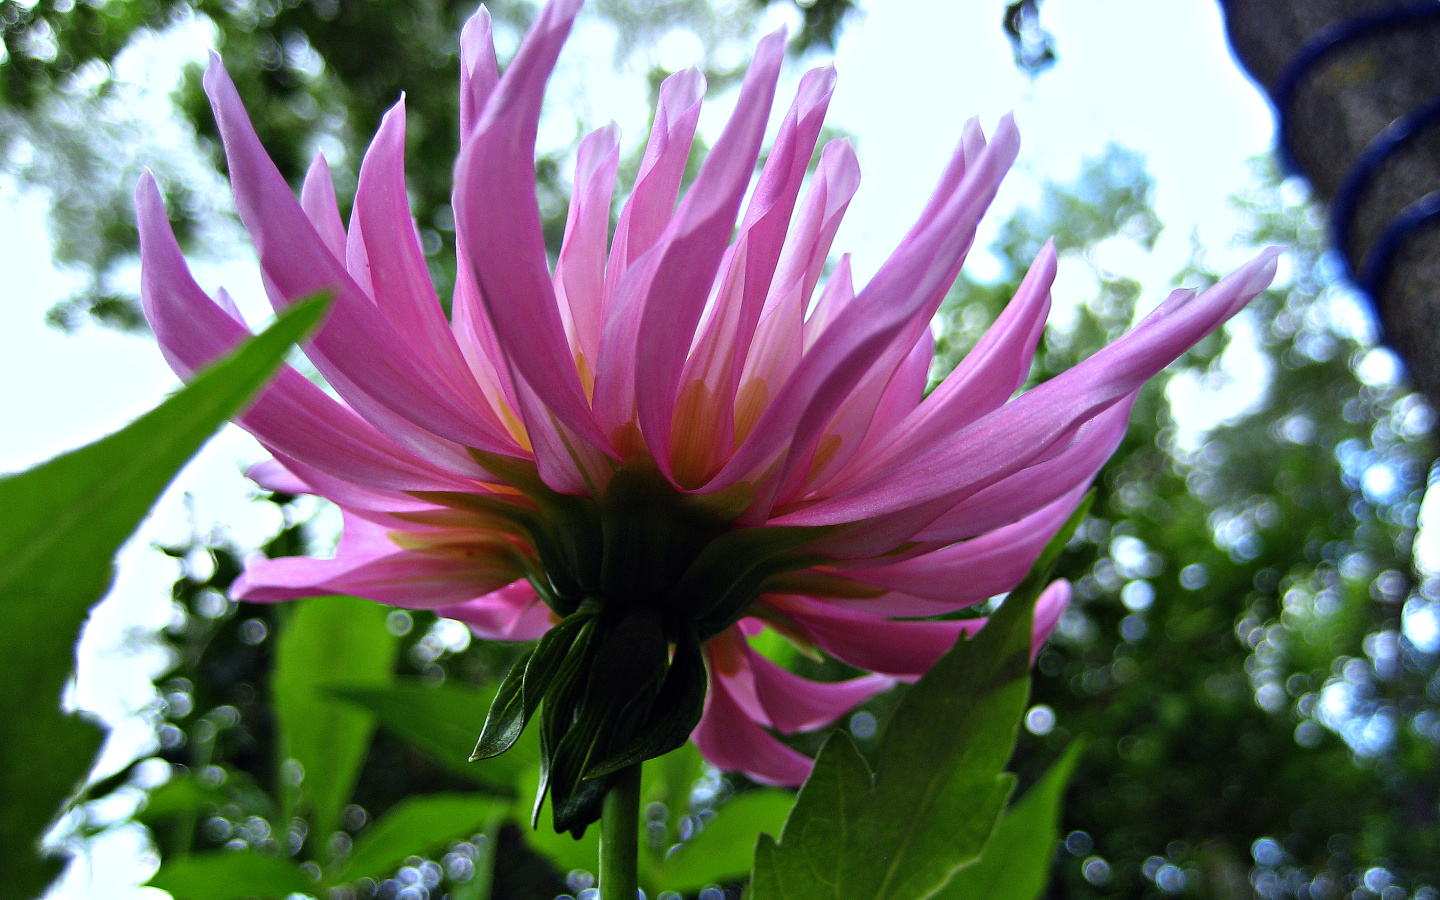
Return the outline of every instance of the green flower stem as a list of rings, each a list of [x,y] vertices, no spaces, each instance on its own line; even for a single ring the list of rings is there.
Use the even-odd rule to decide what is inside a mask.
[[[642,763],[637,763],[612,775],[609,789],[604,797],[601,821],[599,875],[600,900],[636,900],[638,889],[637,875],[639,808]]]

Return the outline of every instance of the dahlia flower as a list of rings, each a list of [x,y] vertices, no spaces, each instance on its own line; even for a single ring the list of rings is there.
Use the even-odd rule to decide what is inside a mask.
[[[940,619],[1013,588],[1070,513],[1123,434],[1130,405],[1143,382],[1232,315],[1271,281],[1275,254],[1269,251],[1199,295],[1178,291],[1130,332],[1077,367],[1019,395],[1046,317],[1057,257],[1046,245],[1003,314],[940,387],[925,393],[934,347],[928,324],[958,273],[981,217],[1019,148],[1015,124],[1006,116],[988,139],[973,120],[912,229],[858,292],[845,256],[825,275],[832,237],[859,181],[856,157],[844,139],[827,144],[807,185],[807,171],[836,78],[831,67],[805,73],[738,222],[770,115],[785,44],[782,32],[761,40],[731,116],[690,187],[678,197],[706,82],[693,68],[665,80],[638,176],[611,229],[620,136],[612,123],[581,141],[562,248],[550,264],[535,192],[534,144],[544,89],[580,2],[550,0],[501,77],[483,7],[461,34],[461,135],[453,198],[459,269],[448,319],[432,284],[405,196],[403,99],[384,118],[363,161],[348,227],[341,220],[326,160],[317,156],[297,199],[262,148],[228,74],[214,58],[203,80],[219,124],[240,217],[255,245],[267,292],[277,310],[322,290],[335,296],[326,322],[304,349],[336,396],[287,368],[239,421],[274,457],[251,472],[264,487],[333,500],[343,513],[343,534],[333,558],[252,559],[233,591],[238,599],[265,602],[341,592],[458,619],[489,640],[540,641],[505,681],[480,741],[482,754],[503,751],[538,710],[545,772],[559,830],[579,830],[594,819],[609,773],[692,740],[711,763],[777,785],[799,784],[812,763],[774,735],[819,728],[898,680],[913,680],[983,618]],[[181,256],[152,177],[137,187],[144,310],[172,367],[187,377],[250,334],[231,300],[200,289]],[[833,684],[788,673],[750,644],[765,628],[868,673]],[[1044,592],[1035,616],[1035,646],[1049,635],[1070,595],[1063,581]]]

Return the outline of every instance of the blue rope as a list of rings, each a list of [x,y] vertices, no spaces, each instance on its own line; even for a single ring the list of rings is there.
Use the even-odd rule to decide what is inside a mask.
[[[1331,227],[1332,241],[1340,251],[1349,275],[1354,279],[1354,273],[1349,270],[1349,259],[1352,249],[1351,231],[1360,198],[1379,170],[1389,158],[1414,141],[1425,128],[1440,119],[1440,97],[1425,106],[1393,122],[1368,145],[1351,168],[1331,204]]]
[[[1416,139],[1425,128],[1440,119],[1440,97],[1393,122],[1366,147],[1347,174],[1330,207],[1330,232],[1347,277],[1360,288],[1371,306],[1377,328],[1382,329],[1378,299],[1390,266],[1404,241],[1419,228],[1440,216],[1440,191],[1433,192],[1410,204],[1390,222],[1362,263],[1358,275],[1350,261],[1352,248],[1351,231],[1359,200],[1385,162]],[[1277,115],[1278,148],[1284,169],[1292,173],[1300,171],[1289,137],[1289,111],[1303,81],[1325,58],[1364,39],[1429,20],[1440,21],[1440,2],[1429,0],[1417,3],[1406,3],[1346,20],[1326,29],[1307,41],[1289,62],[1270,93]]]
[[[1411,203],[1394,218],[1376,242],[1366,260],[1358,281],[1360,287],[1373,300],[1378,296],[1393,259],[1402,244],[1410,235],[1429,222],[1440,218],[1440,189],[1430,193]]]

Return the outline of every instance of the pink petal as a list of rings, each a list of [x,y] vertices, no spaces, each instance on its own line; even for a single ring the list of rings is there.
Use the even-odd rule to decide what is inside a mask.
[[[349,238],[364,245],[363,259],[375,304],[412,351],[452,376],[457,389],[475,398],[472,406],[483,414],[486,430],[500,440],[509,439],[504,426],[485,400],[459,348],[431,282],[428,267],[409,208],[404,169],[405,111],[403,99],[385,115],[361,165]]]
[[[830,490],[827,480],[845,468],[865,446],[879,440],[893,425],[915,407],[922,398],[934,352],[934,339],[928,328],[922,331],[911,352],[894,368],[879,362],[866,376],[842,405],[825,429],[823,438],[807,463],[792,470],[790,481],[777,492],[777,503],[784,504],[809,493],[828,494]]]
[[[777,479],[784,484],[792,470],[805,462],[830,419],[866,373],[877,365],[897,365],[927,325],[972,240],[976,225],[1018,151],[1018,136],[1008,116],[974,165],[970,167],[959,190],[949,196],[934,219],[901,244],[849,307],[846,315],[835,318],[816,341],[737,452],[706,489],[716,490],[753,476],[778,458],[784,460]]]
[[[452,304],[452,331],[474,378],[494,409],[508,411],[508,417],[514,417],[519,406],[518,394],[482,301],[473,268],[463,247],[457,247],[457,267],[455,289]],[[517,420],[511,421],[511,429],[523,431]],[[516,434],[516,439],[524,443],[523,436]]]
[[[255,464],[246,469],[245,476],[265,489],[274,492],[298,495],[314,493],[314,489],[307,483],[293,473],[277,460],[272,458]]]
[[[468,558],[441,556],[402,550],[387,539],[382,527],[347,514],[341,541],[333,559],[298,557],[267,559],[257,556],[248,561],[244,572],[234,583],[230,592],[236,599],[254,602],[275,602],[311,596],[349,594],[387,604],[416,609],[432,609],[470,600],[515,580],[517,574],[501,560],[484,556]]]
[[[873,696],[894,686],[895,680],[886,676],[873,674],[831,683],[815,682],[791,673],[747,647],[748,661],[753,671],[755,689],[771,723],[780,732],[785,734],[816,729],[827,725]]]
[[[477,636],[485,640],[524,641],[539,639],[554,623],[554,614],[539,597],[530,583],[522,579],[476,599],[456,605],[440,607],[435,610],[438,615],[466,623]]]
[[[793,596],[766,595],[760,602],[777,610],[803,628],[819,647],[832,656],[858,668],[912,681],[924,674],[955,642],[961,633],[972,634],[984,626],[984,619],[944,621],[893,621],[869,614],[840,609],[819,601]]]
[[[311,341],[308,353],[333,387],[366,418],[407,445],[434,444],[433,434],[460,443],[501,453],[514,452],[514,444],[483,429],[484,416],[446,374],[431,367],[431,360],[416,359],[327,247],[260,144],[234,86],[215,56],[203,78],[224,142],[238,209],[257,251],[266,285],[278,308],[324,290],[336,295],[325,323]]]
[[[795,367],[804,350],[804,316],[825,263],[835,233],[859,182],[859,168],[853,151],[847,141],[839,140],[827,143],[794,225],[786,236],[762,316],[748,351],[737,395],[743,399],[748,392],[774,392]],[[830,281],[838,282],[848,278],[848,255],[842,259]],[[761,410],[756,408],[741,431],[744,437]]]
[[[555,290],[571,348],[592,365],[597,358],[602,324],[602,308],[612,192],[619,161],[619,128],[612,123],[591,133],[582,141],[577,154],[574,188],[562,244],[554,276]]]
[[[462,145],[478,125],[490,96],[500,79],[493,40],[491,15],[485,6],[481,5],[463,26],[460,39],[460,129]]]
[[[793,786],[803,782],[813,766],[812,760],[782,743],[766,731],[743,711],[721,679],[712,677],[701,719],[690,738],[708,762],[723,770],[743,772],[755,780],[772,785]]]
[[[489,100],[481,120],[463,148],[456,166],[455,210],[458,243],[475,275],[480,297],[512,378],[523,378],[563,424],[599,447],[607,442],[597,428],[569,349],[551,281],[536,192],[534,147],[544,88],[579,7],[579,0],[557,0],[546,5]]]
[[[347,239],[345,229],[339,213],[332,176],[326,160],[322,154],[317,153],[307,173],[302,187],[301,198],[301,207],[329,251],[338,258],[344,256]]]
[[[793,272],[777,268],[786,243],[786,231],[836,83],[833,66],[809,71],[802,79],[795,99],[782,124],[753,193],[735,243],[736,251],[744,244],[743,259],[738,256],[730,264],[742,268],[741,289],[734,319],[728,326],[701,333],[700,350],[709,342],[716,343],[717,364],[706,371],[687,372],[687,377],[703,378],[723,395],[732,398],[739,385],[742,368],[775,275],[795,277]],[[725,318],[715,315],[708,324],[719,325]],[[819,235],[801,234],[812,241]],[[796,266],[799,261],[791,260],[787,268]],[[803,280],[809,273],[798,273]],[[790,253],[798,255],[792,244]]]
[[[596,411],[607,431],[613,432],[631,423],[633,411],[652,457],[664,470],[669,468],[670,430],[680,374],[727,243],[733,231],[736,212],[750,180],[762,139],[784,51],[784,34],[778,32],[762,40],[744,81],[734,114],[707,157],[696,180],[656,245],[627,271],[615,290],[613,311],[608,311],[598,362],[595,395]]]
[[[671,420],[672,441],[700,442],[719,451],[733,447],[734,400],[746,358],[784,243],[786,231],[835,83],[834,68],[814,69],[803,77],[796,98],[781,125],[735,239],[721,265],[720,283],[708,300],[708,312],[680,375],[681,392],[701,390],[714,399],[705,421],[691,421],[678,416]],[[712,471],[696,471],[689,486],[703,482]]]
[[[870,610],[895,615],[934,615],[973,605],[1011,589],[1024,577],[1048,542],[1065,522],[1085,495],[1088,480],[1056,501],[1023,519],[960,543],[944,547],[903,561],[875,567],[845,570],[844,575],[888,589],[943,604],[923,612],[896,613],[892,608],[882,608],[878,601],[835,599],[831,603],[859,610]]]
[[[545,484],[559,493],[588,496],[600,496],[614,466],[606,454],[581,438],[553,413],[526,382],[518,382],[515,387],[519,400],[519,408],[534,455],[538,472]]]
[[[624,273],[637,258],[654,246],[672,217],[685,167],[688,160],[706,83],[699,69],[691,68],[671,75],[663,81],[652,128],[633,188],[618,219],[606,272],[606,297],[611,295]]]
[[[815,552],[837,560],[853,560],[882,555],[905,541],[944,545],[981,535],[1016,521],[1068,494],[1081,494],[1123,438],[1134,394],[1095,416],[1032,457],[1030,465],[1002,477],[958,502],[944,495],[910,507],[849,524],[820,537],[812,547]]]
[[[1057,269],[1053,241],[1047,241],[1023,280],[1014,298],[967,356],[919,406],[912,409],[901,425],[887,438],[866,453],[863,461],[857,461],[857,473],[849,476],[852,484],[863,474],[874,474],[867,466],[883,466],[891,455],[944,440],[958,428],[999,407],[1022,386],[1030,370],[1035,349],[1050,309],[1050,290]]]
[[[479,472],[473,461],[458,451],[444,457],[460,470],[442,468],[400,447],[287,365],[278,374],[275,381],[238,421],[266,445],[342,478],[375,487],[399,490],[470,490]],[[183,378],[230,351],[252,334],[239,320],[212,301],[194,281],[176,242],[154,180],[147,172],[135,190],[142,259],[142,303],[165,357]]]
[[[1079,498],[1117,448],[1127,429],[1130,410],[1137,395],[1133,393],[1083,425],[1074,439],[1060,452],[989,486],[963,501],[918,532],[915,539],[923,541],[954,541],[985,533],[1032,510],[1039,505],[1067,495]]]
[[[820,335],[854,303],[855,293],[849,253],[842,255],[833,272],[822,290],[813,310],[804,323],[803,344],[804,352],[808,353]]]
[[[888,468],[857,489],[774,519],[778,524],[813,525],[853,522],[915,507],[948,497],[957,502],[1055,452],[1057,443],[1069,439],[1081,424],[1124,398],[1259,293],[1273,278],[1277,250],[1268,250],[1197,298],[1151,318],[1080,365],[1066,371],[967,426],[948,439],[916,450],[913,455],[892,460]]]
[[[1057,580],[1048,586],[1037,600],[1034,612],[1031,661],[1034,662],[1043,646],[1047,642],[1057,626],[1072,597],[1071,585],[1066,580]]]

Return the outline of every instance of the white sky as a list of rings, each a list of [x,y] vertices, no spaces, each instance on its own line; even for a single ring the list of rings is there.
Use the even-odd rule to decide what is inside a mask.
[[[1043,6],[1043,19],[1058,41],[1059,64],[1033,81],[1016,71],[999,23],[1003,0],[915,0],[903,3],[870,0],[869,9],[846,26],[835,61],[840,78],[828,121],[855,134],[862,184],[835,244],[836,252],[853,251],[860,278],[878,266],[917,213],[968,117],[979,114],[988,134],[1002,113],[1014,110],[1024,139],[1020,161],[996,203],[999,213],[1032,196],[1040,173],[1063,180],[1077,173],[1081,157],[1098,153],[1111,139],[1143,152],[1157,183],[1156,206],[1166,229],[1153,256],[1107,260],[1107,265],[1142,279],[1157,300],[1189,252],[1191,231],[1198,229],[1218,264],[1240,261],[1223,246],[1232,231],[1225,197],[1246,183],[1245,159],[1272,146],[1269,108],[1233,63],[1224,40],[1217,5],[1210,0],[1053,0]],[[79,284],[50,266],[43,205],[0,183],[0,270],[7,272],[8,302],[0,303],[0,407],[0,472],[17,470],[108,433],[155,405],[176,382],[150,341],[89,326],[70,337],[44,326],[43,311]],[[135,625],[155,627],[167,622],[175,564],[148,547],[156,541],[182,540],[194,525],[203,532],[221,520],[243,541],[257,541],[276,527],[263,505],[243,503],[248,488],[238,469],[260,456],[252,441],[233,429],[216,441],[185,471],[122,558],[118,587],[99,609],[87,634],[79,693],[81,703],[114,720],[152,697],[145,666],[98,663],[127,653],[124,634]],[[76,871],[65,885],[64,897],[163,896],[157,891],[122,892],[114,881],[132,874],[137,835],[123,832],[97,846],[94,872]],[[592,80],[585,106],[596,111],[597,122],[614,115],[631,142],[642,139],[646,113],[632,101],[611,112],[597,95],[615,95]],[[116,738],[110,764],[120,764],[145,733],[133,718]],[[253,290],[254,277],[227,265],[227,286]],[[568,102],[576,89],[558,84],[551,101]]]

